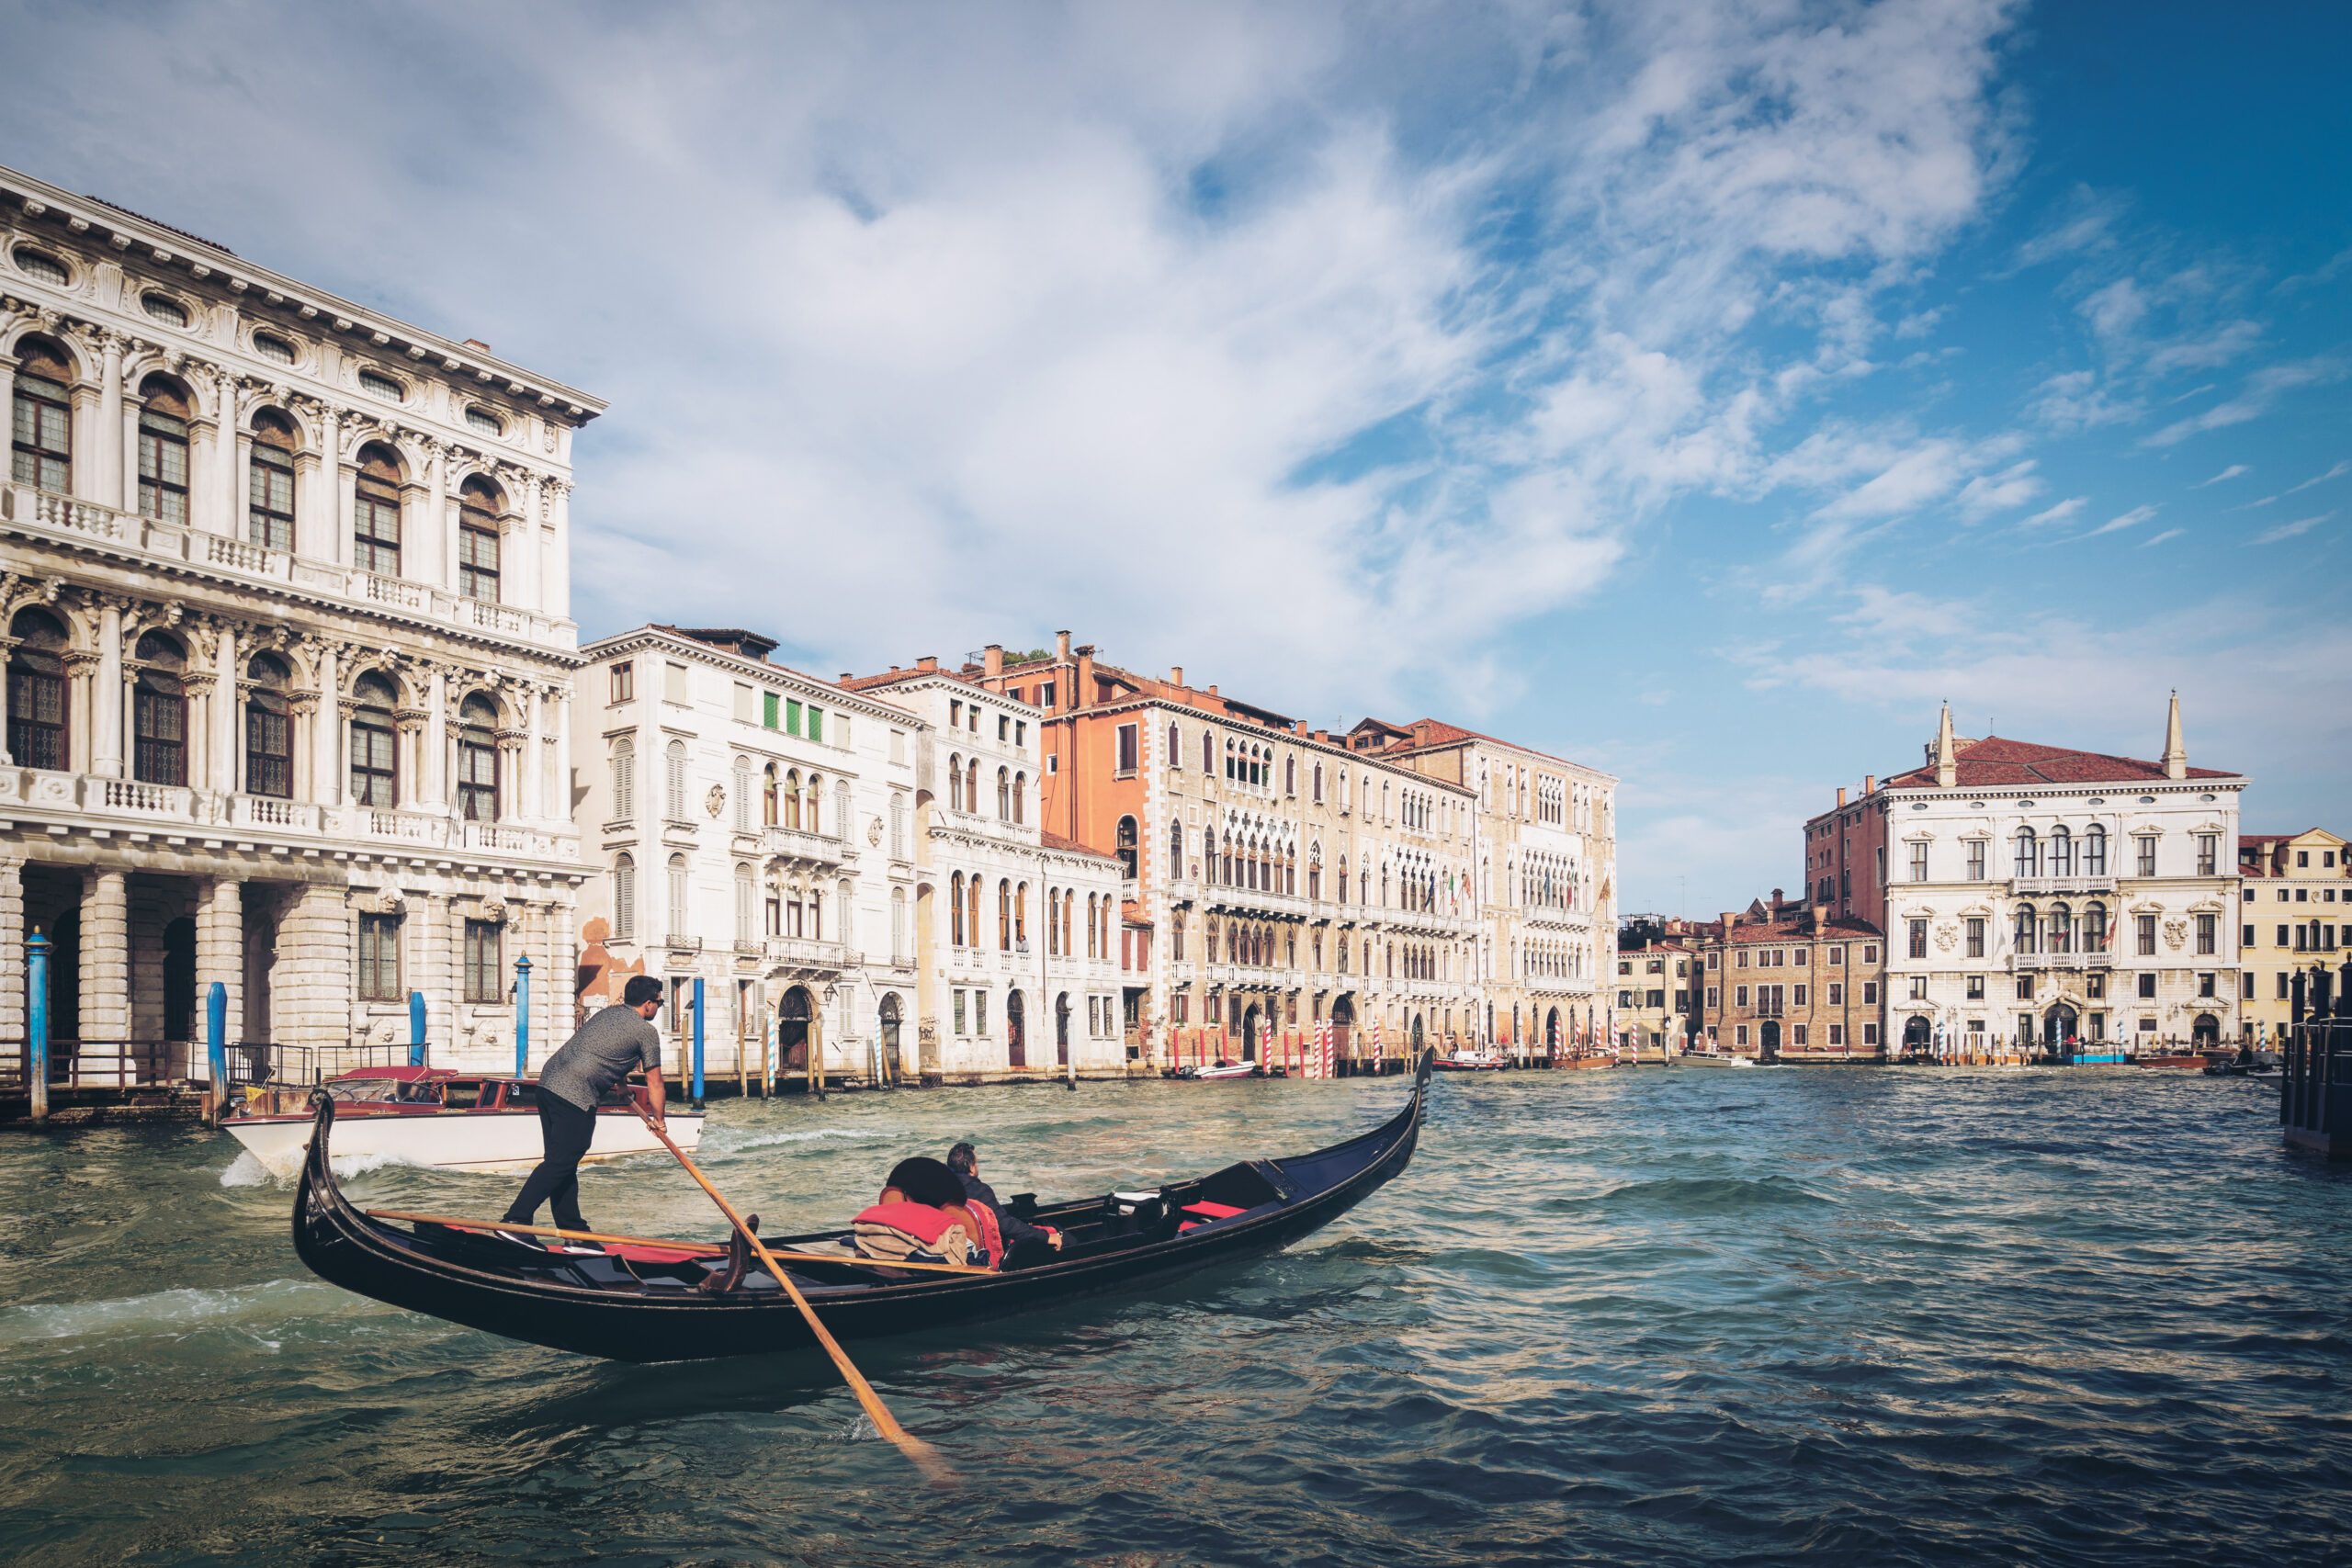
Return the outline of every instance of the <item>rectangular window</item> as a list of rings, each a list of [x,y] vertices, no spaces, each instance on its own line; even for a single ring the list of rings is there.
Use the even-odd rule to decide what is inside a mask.
[[[402,999],[400,945],[401,917],[390,915],[363,914],[358,917],[358,984],[361,999],[373,1001],[397,1001]]]
[[[1623,1009],[1631,1009],[1634,1005],[1634,993],[1626,990],[1621,990],[1618,994],[1618,1006]]]
[[[1138,763],[1138,747],[1139,727],[1134,723],[1117,726],[1115,733],[1115,764],[1117,773],[1123,776],[1136,773]]]
[[[1827,1037],[1828,1044],[1834,1047],[1841,1047],[1844,1043],[1844,1028],[1842,1024],[1833,1023],[1827,1026]]]
[[[1748,1026],[1745,1024],[1736,1026],[1735,1043],[1743,1047],[1748,1043]]]
[[[1652,989],[1647,992],[1647,1006],[1652,1009],[1663,1010],[1665,992],[1661,989]]]
[[[2018,1000],[2032,1000],[2035,995],[2034,985],[2035,976],[2030,974],[2017,976],[2016,991]]]
[[[354,565],[378,576],[397,577],[400,572],[401,532],[401,503],[398,487],[364,469],[356,481],[355,503]]]
[[[1914,882],[1924,882],[1928,880],[1928,845],[1924,842],[1915,842],[1910,847],[1910,880]]]
[[[967,993],[963,988],[956,988],[953,993],[954,1032],[958,1035],[967,1034]]]
[[[1800,985],[1793,987],[1792,1002],[1795,1007],[1802,1008],[1807,1006],[1807,987]]]
[[[2280,924],[2276,927],[2275,933],[2276,937],[2275,945],[2282,950],[2290,946],[2290,927],[2285,924]]]
[[[1972,958],[1983,958],[1985,954],[1985,919],[1980,916],[1965,919],[1965,955]]]
[[[1908,955],[1913,958],[1925,958],[1928,954],[1928,921],[1923,919],[1913,919],[1908,921]]]
[[[1706,967],[1711,970],[1718,970],[1721,966],[1720,963],[1721,955],[1720,951],[1710,951],[1706,956]]]
[[[2256,946],[2256,927],[2252,924],[2244,924],[2242,928],[2242,947],[2250,948]]]
[[[503,926],[485,920],[467,919],[464,930],[464,1000],[470,1003],[494,1004],[504,1000],[503,974],[501,956]]]
[[[1803,1047],[1808,1045],[1808,1026],[1803,1022],[1792,1025],[1792,1042],[1794,1046]]]
[[[2290,1000],[2290,982],[2289,973],[2281,971],[2276,974],[2276,993],[2275,999],[2281,1001]]]
[[[1189,993],[1180,991],[1173,997],[1174,1021],[1182,1025],[1189,1022]]]
[[[819,707],[812,705],[806,709],[806,737],[813,741],[822,741],[824,738],[824,712]]]
[[[1844,962],[1845,951],[1842,947],[1833,947],[1828,950],[1826,961],[1831,966],[1842,966]]]
[[[1862,1004],[1866,1006],[1874,1005],[1878,1002],[1878,983],[1874,981],[1865,981],[1862,987]]]
[[[2256,977],[2253,972],[2244,972],[2241,976],[2240,999],[2248,1001],[2256,999]]]
[[[248,794],[282,798],[291,797],[291,725],[283,699],[273,694],[256,692],[245,710],[245,787]]]
[[[2151,877],[2156,875],[2156,854],[2157,840],[2152,836],[2144,836],[2137,839],[2137,874],[2143,877]]]
[[[1719,1010],[1721,1004],[1719,987],[1710,987],[1705,989],[1705,1005],[1711,1010]]]
[[[1879,1026],[1873,1022],[1865,1022],[1861,1027],[1864,1046],[1875,1046],[1879,1042]]]
[[[1037,705],[1049,712],[1055,708],[1056,684],[1052,682],[1044,682],[1038,686]]]
[[[2218,917],[2211,913],[2201,913],[2197,916],[2196,952],[2200,955],[2213,955],[2217,953]]]
[[[976,990],[973,994],[975,1034],[986,1035],[989,1032],[989,992]]]
[[[1966,977],[1964,989],[1966,999],[1982,999],[1985,993],[1985,977],[1982,975],[1971,975]]]
[[[2154,999],[2156,996],[2156,976],[2153,973],[2142,973],[2137,977],[2137,996],[2143,999]]]
[[[2218,835],[2203,834],[2197,837],[2197,875],[2211,876],[2217,874],[2218,851]]]
[[[1748,1007],[1749,998],[1749,987],[1744,985],[1736,987],[1735,996],[1735,1005],[1741,1008]]]
[[[1685,989],[1677,989],[1674,994],[1674,1010],[1679,1013],[1689,1011],[1689,991]]]
[[[1742,949],[1737,953],[1737,962],[1736,966],[1743,969],[1750,966],[1750,951]]]
[[[1000,715],[998,726],[998,738],[1001,744],[1010,739],[1010,727],[1011,721],[1009,716]]]
[[[2217,998],[2216,975],[2210,972],[2199,973],[2198,977],[2199,988],[2198,994],[2200,998]]]
[[[611,667],[610,677],[611,683],[610,701],[616,705],[627,703],[634,699],[633,665],[632,661],[620,661]]]
[[[1844,986],[1840,983],[1831,983],[1826,989],[1826,1004],[1832,1006],[1842,1006],[1844,1001]]]
[[[1986,846],[1984,840],[1970,840],[1967,846],[1967,879],[1973,882],[1980,882],[1985,880]]]
[[[460,529],[460,592],[463,597],[489,603],[499,601],[499,583],[501,538],[494,527],[466,525]]]
[[[734,702],[733,717],[738,723],[753,724],[757,722],[757,711],[756,695],[752,687],[746,683],[737,682],[733,688]]]
[[[248,492],[248,539],[254,546],[288,552],[293,549],[294,527],[293,502],[294,474],[292,453],[270,443],[257,439],[251,448]]]
[[[665,664],[664,701],[684,705],[689,701],[688,671],[684,665],[673,662]]]
[[[785,705],[785,716],[784,733],[792,736],[798,736],[802,734],[803,705],[797,699],[786,699]]]
[[[2137,956],[2154,956],[2156,953],[2156,917],[2153,915],[2135,916],[2135,937]]]

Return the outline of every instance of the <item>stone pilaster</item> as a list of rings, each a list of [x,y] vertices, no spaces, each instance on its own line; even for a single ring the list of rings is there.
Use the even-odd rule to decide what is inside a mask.
[[[80,999],[77,1039],[92,1043],[123,1043],[130,1037],[128,885],[125,871],[101,868],[88,874],[81,909],[79,928]]]
[[[226,1041],[233,1043],[243,1036],[244,960],[244,927],[242,882],[228,878],[218,878],[201,885],[197,905],[196,1005],[196,1036],[199,1042],[206,1040],[206,1010],[210,986],[217,981],[225,987],[227,1000]]]
[[[21,858],[0,855],[0,1042],[25,1040],[28,1022],[26,935]]]
[[[350,1042],[354,979],[353,925],[343,887],[328,885],[307,885],[287,901],[282,914],[271,978],[273,1031],[278,1043],[319,1049],[342,1047]]]

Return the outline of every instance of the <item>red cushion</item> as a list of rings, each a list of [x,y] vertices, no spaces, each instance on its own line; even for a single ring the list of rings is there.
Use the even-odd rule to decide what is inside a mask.
[[[606,1242],[605,1248],[605,1253],[629,1261],[651,1264],[665,1264],[713,1257],[710,1253]]]
[[[1211,1219],[1218,1219],[1234,1216],[1247,1212],[1242,1208],[1207,1201],[1201,1201],[1184,1206],[1184,1213],[1200,1214]]]

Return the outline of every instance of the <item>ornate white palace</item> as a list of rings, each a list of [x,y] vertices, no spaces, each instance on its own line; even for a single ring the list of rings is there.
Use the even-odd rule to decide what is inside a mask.
[[[578,859],[565,778],[577,634],[569,614],[567,502],[572,435],[603,404],[492,355],[324,293],[161,224],[0,168],[0,400],[11,408],[11,465],[0,502],[0,629],[6,636],[6,752],[0,755],[0,1052],[22,1049],[27,931],[51,942],[51,1029],[82,1082],[182,1072],[209,982],[227,987],[231,1040],[319,1049],[407,1040],[409,992],[424,993],[435,1060],[485,1066],[513,1062],[514,960],[532,958],[535,1058],[569,1032]]]

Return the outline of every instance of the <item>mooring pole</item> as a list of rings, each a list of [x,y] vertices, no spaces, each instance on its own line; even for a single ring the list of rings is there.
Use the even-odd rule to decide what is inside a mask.
[[[697,975],[693,983],[693,1023],[692,1046],[691,1108],[698,1112],[705,1109],[705,1056],[706,1042],[705,1021],[705,979]]]
[[[409,1066],[422,1067],[426,1062],[426,1002],[421,991],[413,990],[410,997],[411,1038]]]
[[[515,960],[515,1076],[519,1078],[527,1076],[528,1068],[530,957],[524,955]]]
[[[28,1028],[27,1053],[27,1078],[29,1094],[29,1117],[36,1126],[44,1124],[48,1116],[49,972],[51,947],[47,937],[36,932],[28,936],[27,943]]]
[[[212,1087],[210,1120],[216,1126],[225,1110],[229,1089],[225,1039],[227,998],[224,982],[215,981],[209,987],[207,998],[207,1029],[208,1064]]]

